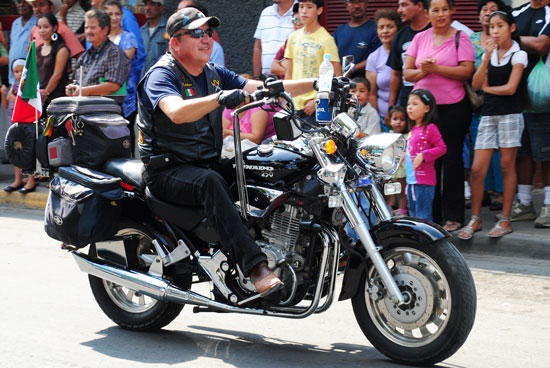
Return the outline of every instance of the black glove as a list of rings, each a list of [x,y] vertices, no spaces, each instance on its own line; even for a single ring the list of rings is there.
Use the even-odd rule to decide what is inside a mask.
[[[224,106],[230,109],[234,109],[238,106],[245,101],[245,97],[249,95],[244,91],[239,89],[235,89],[231,90],[223,91],[219,93],[216,99],[219,104]]]

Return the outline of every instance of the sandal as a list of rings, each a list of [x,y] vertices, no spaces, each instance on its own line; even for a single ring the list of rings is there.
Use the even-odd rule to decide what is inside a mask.
[[[495,226],[489,231],[488,236],[492,238],[499,238],[512,232],[513,232],[513,228],[507,228],[500,226],[501,221],[502,222],[510,222],[510,217],[501,217]]]
[[[481,217],[476,215],[472,215],[470,220],[466,226],[461,229],[460,230],[457,236],[461,239],[464,240],[468,240],[472,238],[474,233],[482,230],[482,224]],[[475,228],[474,229],[475,222],[479,222],[479,227]]]
[[[463,225],[459,222],[448,220],[447,220],[443,226],[443,229],[449,232],[453,232],[460,229],[462,226]]]

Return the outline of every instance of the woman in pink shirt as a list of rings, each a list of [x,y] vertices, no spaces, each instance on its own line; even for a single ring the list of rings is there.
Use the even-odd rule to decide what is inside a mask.
[[[435,165],[437,178],[433,208],[433,217],[435,222],[444,223],[445,230],[452,231],[459,229],[464,221],[464,166],[462,156],[464,140],[470,124],[472,109],[463,85],[465,81],[471,79],[474,72],[475,51],[468,35],[462,32],[457,35],[457,30],[451,26],[453,15],[455,11],[453,0],[429,0],[428,14],[433,27],[417,34],[408,49],[403,72],[405,79],[415,83],[414,89],[429,89],[435,97],[439,119],[439,129],[447,147],[447,153],[441,158],[437,160]]]

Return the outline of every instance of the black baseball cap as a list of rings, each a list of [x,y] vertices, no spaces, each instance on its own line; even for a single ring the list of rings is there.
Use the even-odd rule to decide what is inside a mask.
[[[169,17],[167,24],[167,34],[171,37],[178,31],[182,29],[187,30],[192,30],[197,29],[207,23],[210,27],[215,28],[220,24],[220,20],[216,17],[207,17],[201,12],[195,8],[191,7],[187,7],[178,11]]]

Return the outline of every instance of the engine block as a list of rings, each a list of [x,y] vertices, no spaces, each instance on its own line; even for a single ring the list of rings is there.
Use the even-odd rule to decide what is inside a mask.
[[[262,234],[268,241],[272,247],[276,247],[286,252],[293,250],[297,242],[300,229],[300,224],[302,217],[300,213],[301,210],[294,206],[288,205],[284,205],[284,211],[276,211],[270,216],[267,228],[262,230]]]

